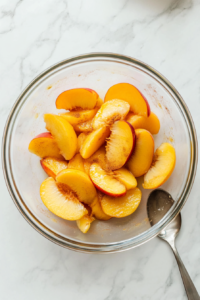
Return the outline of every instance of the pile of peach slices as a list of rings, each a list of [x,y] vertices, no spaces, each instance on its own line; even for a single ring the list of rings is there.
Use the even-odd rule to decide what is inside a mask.
[[[141,191],[137,186],[136,178],[144,175],[143,189],[154,189],[163,184],[170,176],[175,166],[176,158],[175,150],[171,144],[164,143],[154,152],[154,139],[152,134],[158,134],[160,127],[160,122],[156,115],[150,111],[150,106],[145,98],[136,87],[127,83],[120,83],[111,87],[107,92],[103,103],[96,91],[86,88],[78,88],[65,91],[59,95],[56,101],[56,108],[68,110],[58,115],[48,114],[43,115],[46,127],[49,132],[38,135],[29,143],[29,151],[41,157],[41,165],[49,177],[41,184],[40,191],[41,198],[45,206],[56,215],[67,220],[76,221],[79,229],[84,233],[88,231],[92,222],[96,219],[101,220],[108,220],[113,217],[118,218],[126,217],[134,212],[140,204],[142,195]]]

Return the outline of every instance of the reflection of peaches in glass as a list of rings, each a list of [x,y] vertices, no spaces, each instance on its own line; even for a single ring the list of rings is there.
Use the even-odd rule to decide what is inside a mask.
[[[41,157],[41,165],[49,177],[43,182],[40,188],[40,196],[45,206],[56,215],[67,220],[76,221],[79,229],[84,233],[88,231],[92,222],[96,219],[106,221],[113,217],[122,218],[131,215],[138,207],[142,198],[142,192],[137,187],[137,177],[144,175],[143,189],[150,189],[157,188],[169,178],[175,166],[176,157],[174,147],[168,143],[163,144],[154,152],[154,139],[152,134],[157,134],[160,129],[160,122],[156,115],[150,111],[150,106],[145,98],[136,87],[127,83],[120,83],[113,86],[107,91],[104,103],[94,90],[83,88],[73,89],[65,91],[56,98],[56,108],[70,110],[59,115],[45,114],[44,119],[48,132],[37,136],[29,143],[29,151]]]

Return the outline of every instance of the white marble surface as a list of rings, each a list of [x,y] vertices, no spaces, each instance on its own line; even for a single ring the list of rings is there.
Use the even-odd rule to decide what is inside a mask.
[[[198,135],[200,137],[200,35],[200,0],[194,0],[100,0],[37,0],[33,1],[23,0],[0,0],[0,125],[1,135],[9,111],[17,96],[33,77],[49,66],[68,57],[87,52],[104,51],[120,53],[137,58],[151,65],[167,77],[179,91],[187,103],[195,122]],[[156,238],[143,246],[124,253],[109,255],[98,255],[81,254],[62,249],[45,239],[30,227],[16,209],[7,191],[1,170],[0,184],[1,196],[0,265],[1,299],[31,300],[39,299],[43,300],[64,299],[75,300],[79,299],[114,300],[131,299],[142,300],[159,299],[182,300],[186,299],[185,293],[174,257],[168,246]],[[199,189],[200,171],[198,170],[195,183],[189,200],[182,211],[183,225],[177,243],[181,256],[200,294],[200,194]]]

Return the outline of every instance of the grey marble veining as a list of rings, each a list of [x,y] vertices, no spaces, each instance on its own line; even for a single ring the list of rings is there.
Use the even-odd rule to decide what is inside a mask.
[[[120,53],[137,58],[153,66],[173,83],[185,100],[191,112],[196,126],[198,137],[200,137],[200,40],[199,36],[200,28],[200,0],[194,0],[95,0],[47,0],[40,1],[16,0],[0,0],[0,130],[2,136],[4,125],[9,111],[20,92],[34,77],[46,68],[65,58],[83,53],[99,51]],[[157,238],[141,247],[122,253],[111,255],[93,255],[76,253],[58,247],[42,237],[27,224],[16,209],[7,191],[1,170],[0,177],[1,203],[0,262],[1,299],[31,300],[35,299],[50,300],[62,298],[75,300],[79,299],[114,300],[130,299],[143,300],[187,300],[175,260],[168,246]],[[198,184],[200,177],[200,171],[198,170],[195,183],[189,199],[182,212],[183,226],[177,241],[179,252],[200,294],[200,194]]]

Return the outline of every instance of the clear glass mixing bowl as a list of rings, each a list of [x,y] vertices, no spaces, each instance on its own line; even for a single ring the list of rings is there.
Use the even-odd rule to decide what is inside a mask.
[[[60,246],[78,251],[104,253],[121,251],[138,246],[156,236],[180,211],[187,199],[194,180],[197,163],[197,139],[192,118],[185,103],[174,87],[160,74],[149,66],[135,59],[111,53],[94,53],[71,58],[61,62],[49,68],[32,81],[21,94],[14,105],[6,123],[3,140],[3,146],[2,157],[4,174],[8,189],[13,200],[19,210],[26,220],[42,235]],[[176,150],[177,160],[175,169],[171,177],[162,187],[174,196],[175,204],[165,217],[153,227],[150,227],[147,215],[146,204],[150,191],[141,188],[142,179],[139,180],[139,186],[143,191],[142,201],[137,211],[130,216],[122,219],[112,219],[108,221],[94,221],[88,234],[82,234],[77,227],[75,222],[66,221],[52,214],[43,204],[40,198],[39,189],[40,185],[46,176],[39,163],[39,158],[28,151],[28,144],[35,135],[45,131],[45,124],[43,120],[43,113],[58,113],[55,107],[55,99],[63,91],[71,88],[80,87],[92,88],[98,92],[102,99],[108,88],[119,82],[127,82],[136,86],[148,99],[152,111],[156,113],[161,122],[161,130],[155,137],[155,147],[166,141],[172,143]]]

